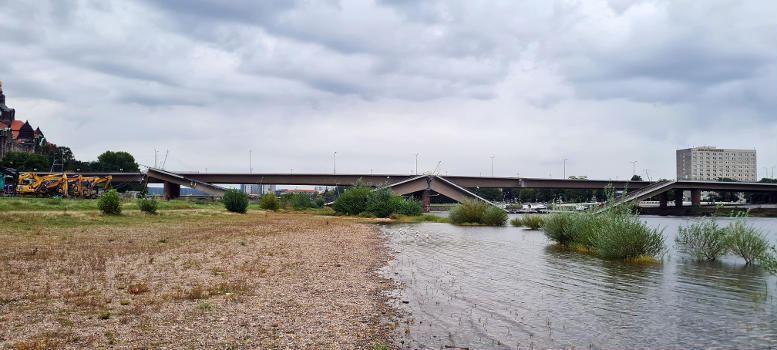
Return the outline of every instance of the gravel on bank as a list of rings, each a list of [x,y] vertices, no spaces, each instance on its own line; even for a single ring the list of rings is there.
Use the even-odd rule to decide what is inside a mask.
[[[156,222],[154,218],[112,226],[109,220],[91,224],[59,226],[38,219],[33,229],[22,232],[0,228],[0,322],[0,348],[234,348],[371,348],[390,341],[394,311],[386,302],[385,292],[393,287],[391,282],[378,276],[376,271],[387,262],[388,255],[382,239],[375,226],[332,217],[252,211],[245,215],[204,212],[193,215],[181,212],[181,219]]]

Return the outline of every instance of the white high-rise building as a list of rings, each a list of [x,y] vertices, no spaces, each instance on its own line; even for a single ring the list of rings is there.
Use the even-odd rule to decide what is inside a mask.
[[[709,146],[704,146],[687,149],[676,150],[677,174],[677,180],[692,180],[715,181],[721,178],[728,178],[743,182],[757,182],[757,169],[756,150],[734,149],[720,149]]]

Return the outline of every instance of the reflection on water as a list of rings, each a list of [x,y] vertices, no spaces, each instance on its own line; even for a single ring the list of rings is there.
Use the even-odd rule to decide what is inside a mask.
[[[408,348],[549,348],[642,348],[774,348],[777,344],[777,317],[776,280],[757,268],[745,267],[743,262],[735,258],[726,258],[714,263],[698,263],[672,248],[678,226],[688,223],[685,218],[643,217],[649,224],[664,227],[669,250],[661,265],[634,265],[561,250],[553,247],[541,232],[515,228],[461,227],[445,224],[414,224],[386,226],[382,228],[396,254],[385,273],[403,284],[404,288],[398,292],[403,307],[411,313],[409,322],[403,325],[403,347]],[[772,241],[777,241],[777,219],[750,219],[753,223],[766,231]]]

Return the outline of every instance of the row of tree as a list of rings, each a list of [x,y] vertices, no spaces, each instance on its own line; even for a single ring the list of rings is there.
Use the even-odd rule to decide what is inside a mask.
[[[46,150],[41,153],[9,152],[0,161],[0,165],[10,168],[13,168],[23,172],[46,172],[50,171],[59,172],[77,172],[81,173],[96,172],[139,172],[139,167],[132,155],[126,152],[120,151],[119,152],[107,151],[98,156],[97,161],[77,161],[69,147],[57,147]]]

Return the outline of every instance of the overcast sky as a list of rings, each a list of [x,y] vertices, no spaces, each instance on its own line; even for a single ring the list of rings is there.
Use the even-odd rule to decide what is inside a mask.
[[[759,177],[777,162],[777,1],[626,1],[492,1],[368,1],[220,1],[198,0],[139,1],[0,1],[0,76],[9,106],[17,109],[16,116],[42,128],[51,142],[71,147],[78,159],[91,160],[106,149],[130,151],[141,164],[154,165],[154,149],[169,151],[167,169],[248,172],[251,148],[254,172],[331,172],[337,151],[337,173],[408,173],[415,170],[415,153],[419,153],[420,171],[430,171],[442,160],[441,174],[490,175],[493,154],[495,176],[560,177],[567,158],[566,175],[584,175],[594,178],[623,178],[632,176],[632,161],[637,161],[637,172],[654,178],[675,178],[675,149],[703,145],[758,150]]]

